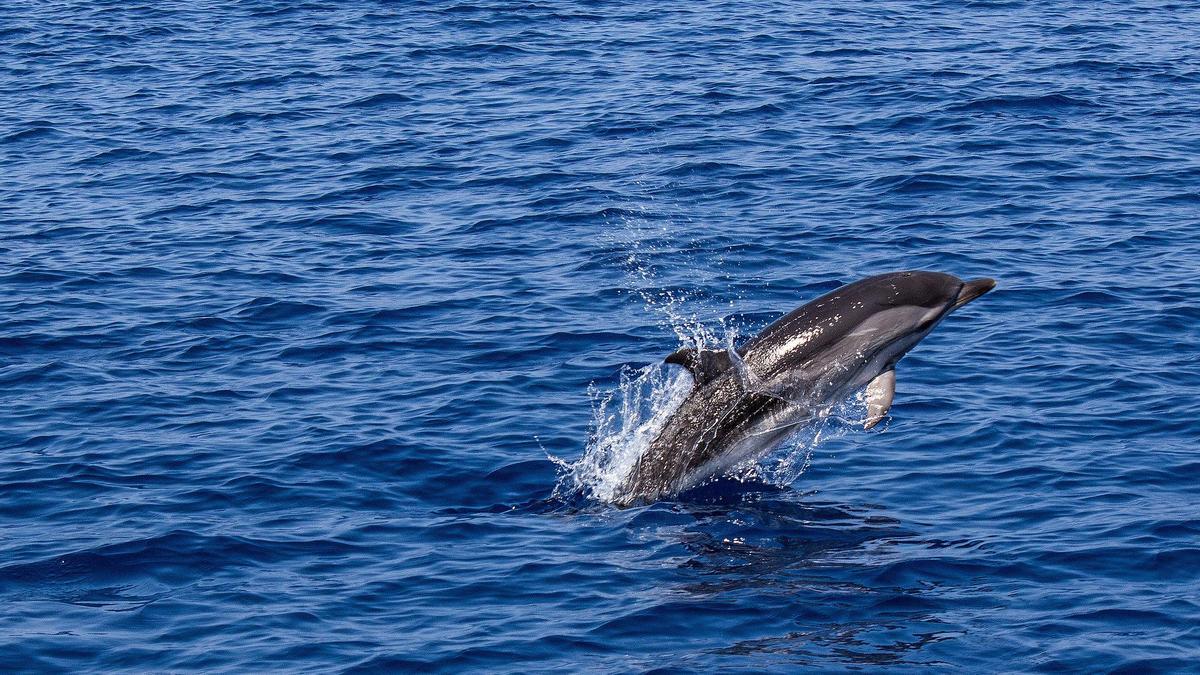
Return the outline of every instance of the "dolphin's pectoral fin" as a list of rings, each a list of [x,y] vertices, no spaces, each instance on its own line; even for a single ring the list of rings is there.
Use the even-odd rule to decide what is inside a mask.
[[[730,368],[732,365],[727,351],[705,350],[698,351],[693,348],[683,348],[666,357],[664,363],[681,365],[688,369],[695,381],[696,385],[705,384]]]
[[[895,387],[895,369],[889,369],[876,376],[868,385],[866,390],[867,412],[867,418],[864,424],[864,428],[869,430],[879,423],[887,414],[894,397]]]

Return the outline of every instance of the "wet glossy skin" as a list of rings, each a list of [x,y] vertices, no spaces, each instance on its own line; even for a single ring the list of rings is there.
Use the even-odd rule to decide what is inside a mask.
[[[737,463],[761,455],[785,439],[799,425],[891,368],[950,312],[991,289],[995,282],[984,279],[965,283],[955,276],[932,272],[899,272],[874,276],[843,286],[785,315],[737,350],[734,366],[708,380],[699,382],[636,464],[618,503],[623,506],[642,501],[650,501],[678,492]]]

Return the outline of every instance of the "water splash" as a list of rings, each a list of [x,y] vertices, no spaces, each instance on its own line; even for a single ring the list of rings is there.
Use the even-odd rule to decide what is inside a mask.
[[[692,389],[692,378],[682,369],[656,363],[637,369],[628,366],[622,370],[616,389],[603,391],[593,385],[589,390],[592,401],[593,419],[587,447],[582,457],[574,463],[551,457],[564,471],[556,491],[556,497],[572,492],[600,502],[612,502],[618,498],[624,482],[641,456],[648,448]],[[794,483],[810,467],[815,449],[825,441],[843,436],[853,429],[861,429],[866,413],[865,398],[860,394],[818,412],[811,420],[801,425],[778,446],[766,454],[735,465],[706,482],[720,478],[730,478],[741,481],[760,481],[781,487]]]
[[[719,312],[730,307],[688,286],[671,286],[662,279],[660,271],[668,268],[673,276],[695,281],[722,274],[724,257],[694,244],[679,244],[679,223],[637,207],[624,209],[605,233],[609,244],[621,252],[631,288],[662,327],[674,333],[680,345],[692,348],[733,350],[742,335],[757,331]],[[594,415],[584,456],[573,463],[549,456],[563,471],[554,494],[575,493],[603,502],[614,502],[631,471],[693,388],[692,379],[682,368],[669,367],[659,362],[640,368],[624,367],[615,390],[602,391],[594,385],[588,389]],[[818,412],[767,454],[737,464],[709,480],[725,477],[743,481],[756,480],[784,487],[796,481],[810,466],[814,449],[827,438],[843,435],[851,423],[861,425],[865,406],[862,396]],[[863,409],[863,415],[854,415],[854,406]]]
[[[701,241],[690,239],[687,233],[698,225],[683,210],[669,205],[657,205],[654,193],[648,192],[639,197],[639,203],[629,205],[617,212],[601,235],[608,245],[621,252],[621,260],[630,290],[640,299],[646,312],[655,318],[660,327],[673,333],[680,344],[700,348],[723,348],[732,344],[744,330],[726,317],[735,300],[712,296],[708,289],[726,287],[729,280],[724,251],[708,249]]]
[[[638,183],[638,198],[615,211],[602,235],[609,247],[620,254],[630,290],[662,328],[674,334],[681,348],[728,350],[738,364],[735,349],[743,336],[756,334],[763,326],[747,325],[735,313],[736,299],[718,297],[702,289],[731,287],[725,252],[706,247],[702,241],[688,239],[694,222],[670,204],[659,204],[652,186]],[[692,389],[692,378],[682,369],[658,363],[641,368],[624,367],[615,390],[602,391],[594,385],[589,389],[593,415],[588,442],[582,457],[573,463],[550,456],[563,469],[556,495],[569,492],[604,502],[613,501],[636,464]],[[845,434],[852,426],[860,429],[867,416],[863,391],[845,401],[813,411],[810,420],[796,426],[790,436],[764,456],[752,457],[725,470],[718,478],[761,481],[782,487],[793,483],[810,467],[814,449],[826,440]],[[756,385],[752,372],[746,379]]]
[[[825,409],[819,410],[812,420],[802,425],[780,445],[755,461],[756,479],[781,487],[790,485],[799,479],[811,465],[814,452],[823,443],[840,438],[854,431],[861,431],[867,418],[867,406],[865,390],[858,392],[849,398]],[[886,421],[877,428],[880,432],[886,429]]]
[[[577,462],[570,464],[557,460],[566,472],[559,486],[581,491],[590,498],[611,503],[618,495],[618,491],[634,465],[692,389],[691,378],[685,371],[656,363],[639,369],[627,367],[622,370],[618,387],[614,390],[603,392],[594,385],[588,389],[592,401],[593,417],[588,444],[584,454]]]

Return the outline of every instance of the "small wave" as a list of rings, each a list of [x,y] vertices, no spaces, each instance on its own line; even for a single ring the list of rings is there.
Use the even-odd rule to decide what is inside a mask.
[[[528,50],[507,44],[477,43],[477,44],[449,46],[437,48],[420,48],[412,50],[407,54],[411,58],[422,58],[434,56],[449,57],[458,57],[520,55],[528,53]]]
[[[296,121],[311,118],[313,114],[305,110],[286,109],[273,111],[250,111],[246,110],[230,112],[209,118],[206,122],[214,124],[242,124],[251,122]]]
[[[130,147],[119,147],[110,149],[88,157],[80,161],[81,165],[102,164],[120,161],[144,161],[164,158],[164,154]]]
[[[290,73],[262,75],[230,80],[219,80],[207,85],[212,88],[225,89],[247,90],[277,86],[282,84],[303,81],[318,81],[324,78],[319,72],[299,70]]]
[[[31,140],[38,140],[53,137],[62,133],[50,125],[31,125],[25,129],[7,134],[0,139],[0,143],[6,143]]]
[[[890,193],[899,194],[922,194],[944,192],[955,190],[971,182],[971,177],[959,175],[931,173],[927,172],[909,175],[896,175],[881,177],[870,182],[871,187],[883,189]]]
[[[397,93],[381,93],[357,99],[346,104],[346,107],[355,108],[368,108],[379,107],[411,102],[414,100],[412,97]]]
[[[882,54],[884,51],[874,49],[836,48],[832,49],[821,49],[808,52],[806,56],[815,58],[820,57],[853,57],[868,56]]]
[[[307,216],[285,220],[266,221],[257,227],[263,229],[315,230],[338,234],[389,234],[402,233],[412,229],[412,223],[387,216],[363,211],[334,214],[314,217]]]
[[[1046,95],[1030,96],[1018,95],[987,97],[947,107],[946,111],[963,112],[1048,112],[1072,109],[1086,109],[1099,107],[1096,103],[1083,99],[1055,93]]]
[[[137,63],[131,63],[129,64],[121,64],[99,69],[98,72],[108,75],[129,75],[152,76],[163,72],[163,70],[151,64]]]
[[[256,322],[272,322],[287,321],[295,318],[325,311],[324,307],[310,303],[282,300],[270,297],[260,297],[237,308],[235,315],[238,319]]]

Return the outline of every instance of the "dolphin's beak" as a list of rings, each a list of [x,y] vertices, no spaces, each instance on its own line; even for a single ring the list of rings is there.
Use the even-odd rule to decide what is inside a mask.
[[[995,280],[990,278],[980,278],[966,281],[959,292],[952,309],[957,309],[983,295],[993,289],[996,284]]]

